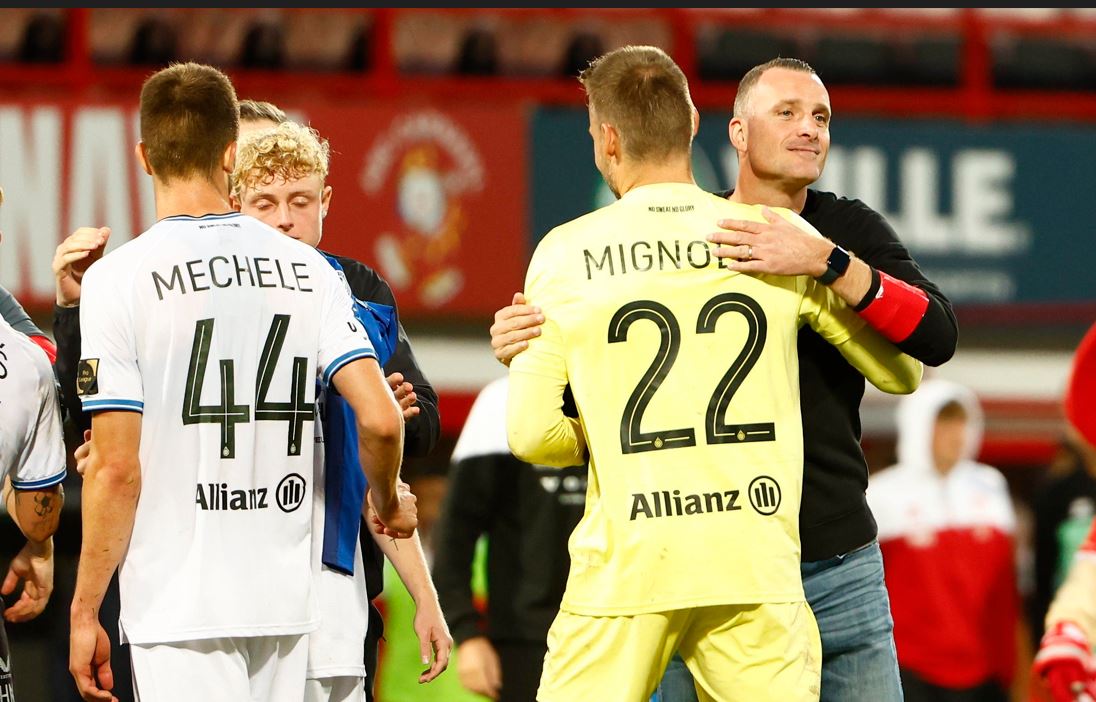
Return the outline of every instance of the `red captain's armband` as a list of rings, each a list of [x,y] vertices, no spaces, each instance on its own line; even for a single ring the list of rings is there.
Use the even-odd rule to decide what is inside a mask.
[[[28,337],[31,341],[44,350],[51,364],[55,364],[57,353],[56,347],[52,341],[46,337],[37,335],[33,335]]]
[[[882,271],[877,271],[879,278],[879,287],[874,297],[867,306],[859,311],[860,316],[887,339],[895,344],[905,340],[911,335],[926,312],[929,302],[928,296],[923,290],[890,276]]]

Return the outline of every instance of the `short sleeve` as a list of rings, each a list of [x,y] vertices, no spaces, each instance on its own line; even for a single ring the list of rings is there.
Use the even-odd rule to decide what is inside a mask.
[[[13,488],[23,490],[41,489],[55,485],[63,481],[67,472],[57,392],[52,372],[46,367],[42,368],[38,381],[39,391],[36,415],[30,426],[20,457],[10,474]]]
[[[114,410],[143,411],[143,385],[137,358],[136,337],[129,294],[120,287],[119,277],[110,275],[109,268],[102,267],[106,259],[90,267],[82,283],[80,311],[81,352],[76,381],[84,412]]]
[[[346,364],[362,358],[377,358],[377,354],[362,323],[355,315],[354,301],[333,268],[325,264],[317,267],[322,271],[319,276],[323,283],[324,294],[321,302],[318,365],[324,385],[330,384],[331,378]]]

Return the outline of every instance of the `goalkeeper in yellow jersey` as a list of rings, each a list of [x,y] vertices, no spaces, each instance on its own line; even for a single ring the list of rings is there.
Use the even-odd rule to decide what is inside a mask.
[[[763,220],[763,208],[728,201],[701,190],[692,179],[689,151],[699,121],[683,73],[661,49],[635,46],[615,50],[593,62],[580,78],[587,94],[595,162],[619,201],[554,229],[538,246],[527,273],[525,295],[546,317],[542,332],[511,364],[507,435],[514,454],[529,462],[562,467],[590,461],[586,512],[570,538],[571,567],[560,613],[552,625],[538,699],[542,702],[589,700],[640,702],[651,694],[672,654],[678,649],[694,675],[701,699],[723,702],[798,702],[818,699],[821,656],[817,627],[801,587],[798,522],[803,460],[796,338],[798,327],[809,323],[882,391],[911,393],[921,380],[922,366],[879,336],[822,283],[805,276],[746,275],[728,270],[706,239],[718,219]],[[577,401],[579,419],[565,417],[560,407],[568,383]],[[811,226],[789,210],[777,213],[808,231]]]

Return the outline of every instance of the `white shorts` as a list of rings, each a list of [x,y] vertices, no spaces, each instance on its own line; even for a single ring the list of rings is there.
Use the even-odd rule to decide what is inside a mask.
[[[316,679],[307,679],[306,684],[304,702],[365,702],[366,698],[365,687],[365,677],[341,676]]]
[[[147,645],[131,645],[132,670],[135,699],[139,702],[241,702],[251,700],[278,702],[303,699],[308,648],[307,635],[221,638]]]

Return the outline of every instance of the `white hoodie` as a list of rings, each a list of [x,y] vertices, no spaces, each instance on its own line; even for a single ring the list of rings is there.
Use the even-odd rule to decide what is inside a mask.
[[[899,463],[869,476],[868,503],[878,523],[886,579],[895,622],[894,632],[900,664],[933,684],[950,688],[969,687],[995,679],[1006,687],[1011,680],[1018,609],[1012,539],[1016,521],[1005,478],[993,467],[974,461],[982,442],[983,414],[975,396],[968,388],[937,378],[923,383],[916,392],[902,400],[897,411]],[[936,470],[932,453],[933,434],[940,409],[953,400],[960,402],[967,413],[967,436],[960,460],[945,476]]]

